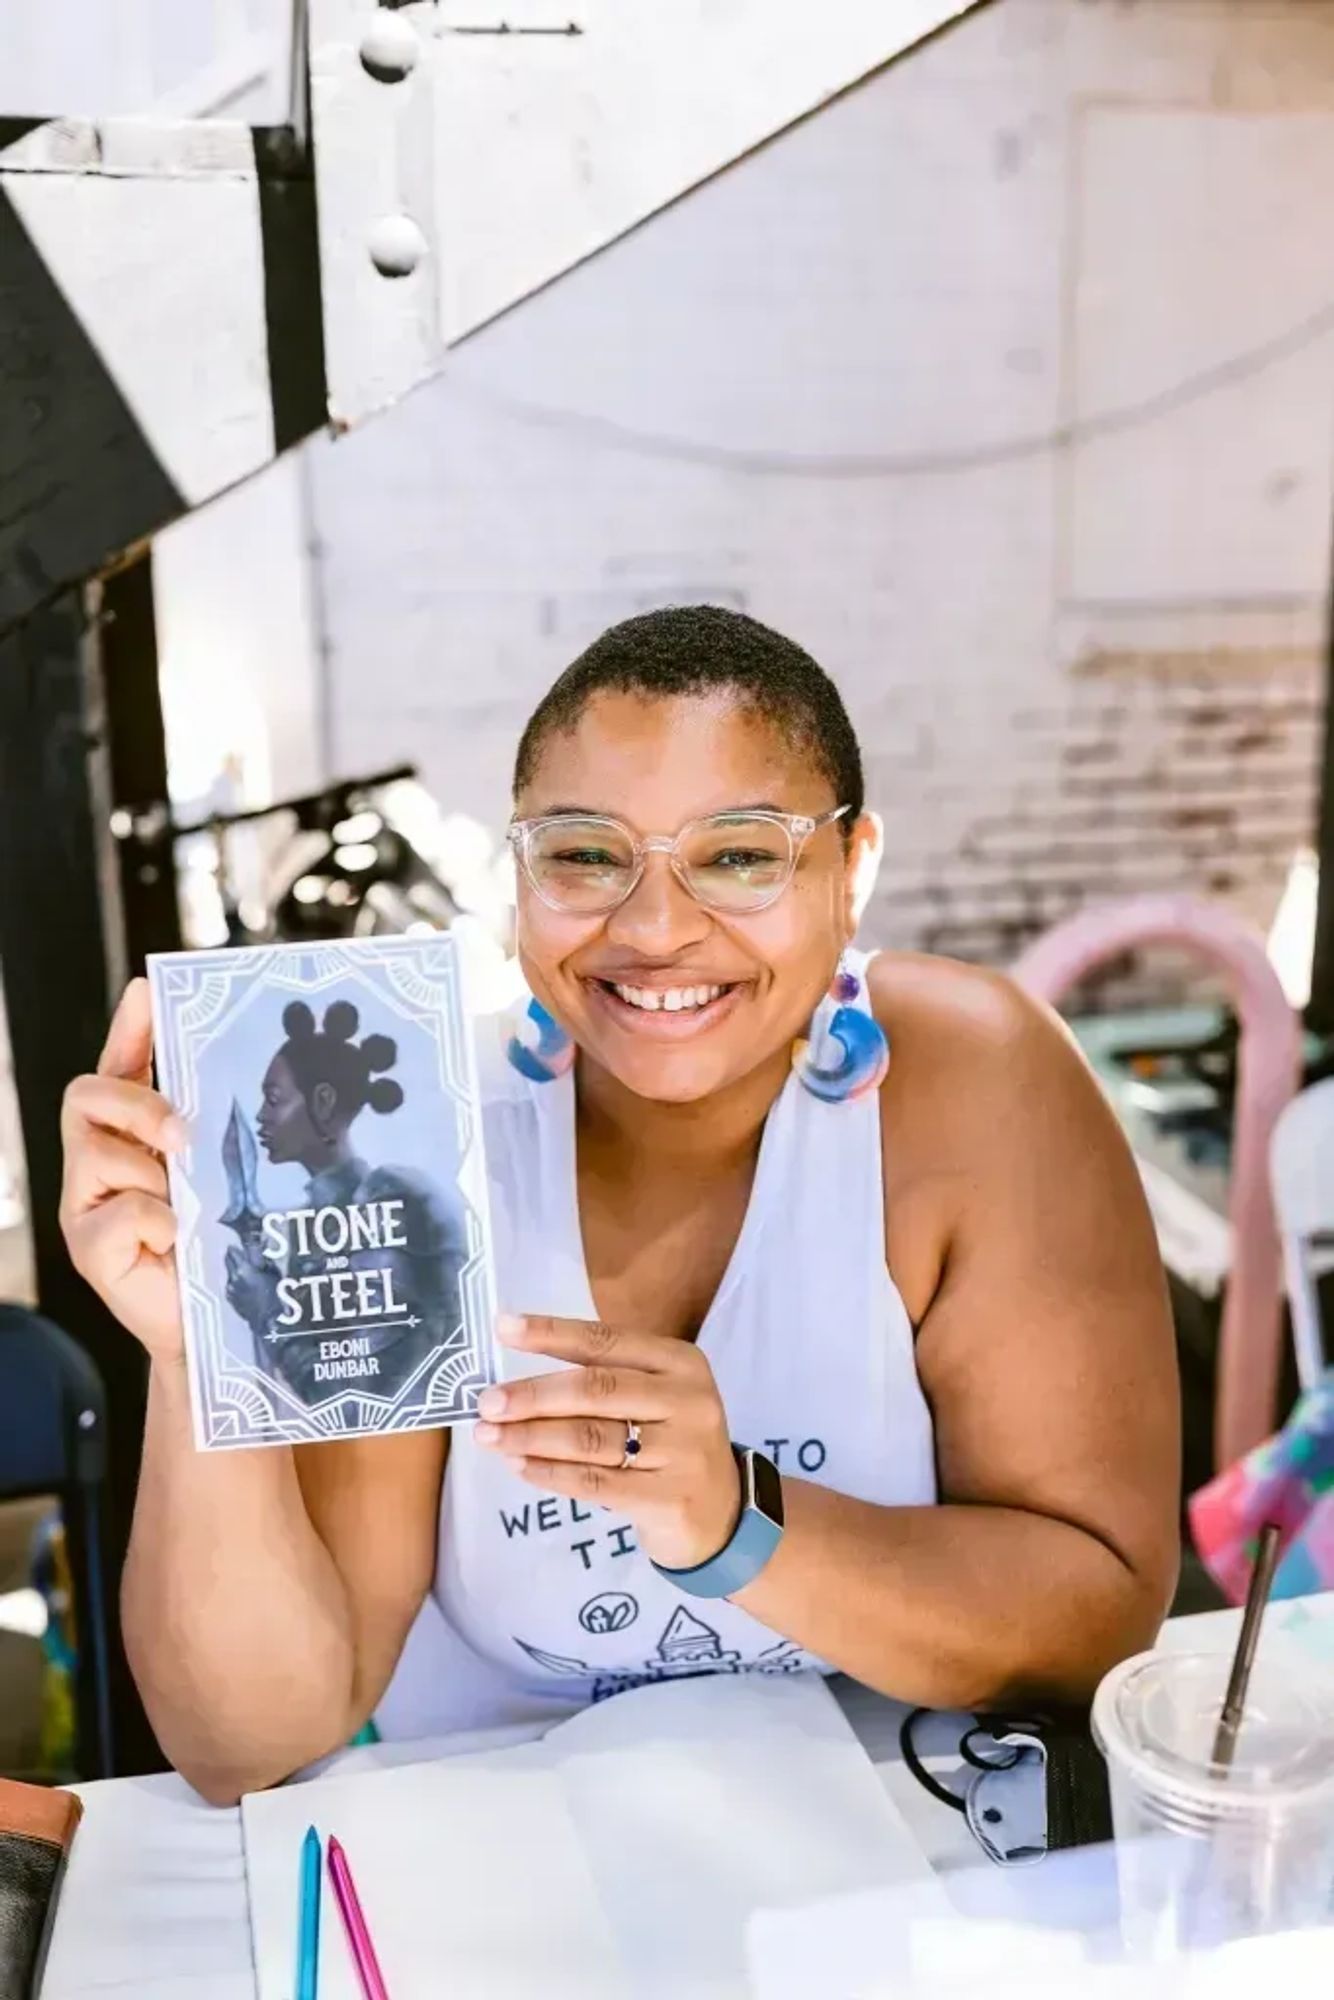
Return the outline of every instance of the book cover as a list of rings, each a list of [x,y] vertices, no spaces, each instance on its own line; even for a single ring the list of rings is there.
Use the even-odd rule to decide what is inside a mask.
[[[440,1426],[473,1415],[480,1390],[495,1378],[494,1289],[481,1118],[459,946],[448,933],[157,955],[149,960],[159,1084],[187,1127],[187,1147],[169,1161],[171,1198],[178,1220],[177,1260],[197,1444],[202,1450],[304,1442]]]

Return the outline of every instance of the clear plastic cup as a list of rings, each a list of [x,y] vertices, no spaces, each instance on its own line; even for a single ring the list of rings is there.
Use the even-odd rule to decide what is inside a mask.
[[[1253,1670],[1233,1762],[1225,1767],[1213,1762],[1213,1747],[1231,1664],[1226,1656],[1162,1652],[1140,1655],[1111,1671],[1098,1689],[1092,1712],[1092,1732],[1108,1764],[1124,1945],[1133,1956],[1158,1959],[1256,1934],[1328,1923],[1334,1913],[1334,1684],[1299,1657],[1263,1656]]]

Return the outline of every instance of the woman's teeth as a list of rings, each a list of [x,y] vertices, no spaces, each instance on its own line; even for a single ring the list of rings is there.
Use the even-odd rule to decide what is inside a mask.
[[[677,1011],[703,1008],[729,989],[722,985],[697,986],[674,989],[648,990],[613,984],[612,991],[626,1004],[648,1011]]]

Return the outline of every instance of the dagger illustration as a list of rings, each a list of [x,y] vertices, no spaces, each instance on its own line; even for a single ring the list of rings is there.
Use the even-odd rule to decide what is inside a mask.
[[[249,1247],[259,1236],[264,1211],[257,1188],[258,1150],[254,1132],[235,1097],[221,1147],[229,1200],[227,1209],[219,1218],[220,1225],[232,1229],[244,1246]]]

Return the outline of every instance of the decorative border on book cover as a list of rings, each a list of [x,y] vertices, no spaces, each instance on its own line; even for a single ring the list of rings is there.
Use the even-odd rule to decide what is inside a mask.
[[[494,1278],[479,1097],[459,946],[448,933],[159,955],[150,959],[159,1085],[188,1128],[188,1147],[168,1161],[172,1200],[178,1218],[177,1259],[197,1443],[201,1449],[299,1443],[437,1427],[474,1414],[478,1393],[496,1378]],[[286,1243],[284,1271],[310,1275],[367,1260],[335,1256],[354,1210],[318,1210],[309,1194],[270,1214],[254,1190],[280,1169],[261,1167],[245,1104],[260,1093],[261,1075],[253,1050],[278,1051],[291,1002],[325,1018],[336,1001],[381,1046],[410,1051],[417,1088],[404,1118],[402,1085],[391,1085],[394,1137],[410,1158],[371,1169],[362,1183],[369,1192],[406,1189],[408,1210],[434,1218],[446,1198],[456,1247],[449,1268],[457,1273],[457,1304],[438,1320],[414,1316],[398,1324],[438,1332],[401,1377],[388,1390],[374,1382],[375,1367],[355,1359],[310,1364],[295,1384],[269,1358],[281,1321],[270,1317],[267,1335],[251,1331],[220,1271],[222,1232],[250,1228],[254,1264],[262,1274],[263,1242]],[[351,1300],[364,1311],[383,1272],[368,1271],[343,1278],[297,1276],[284,1296]],[[369,1341],[335,1339],[313,1350],[327,1356],[365,1352]],[[377,1203],[363,1199],[356,1216],[368,1227],[378,1226]],[[291,1223],[305,1255],[298,1260],[282,1231]],[[378,1207],[402,1226],[403,1199]],[[301,1333],[332,1334],[342,1329],[301,1326]],[[216,1213],[220,1174],[229,1198]],[[457,1162],[441,1177],[438,1162]]]

